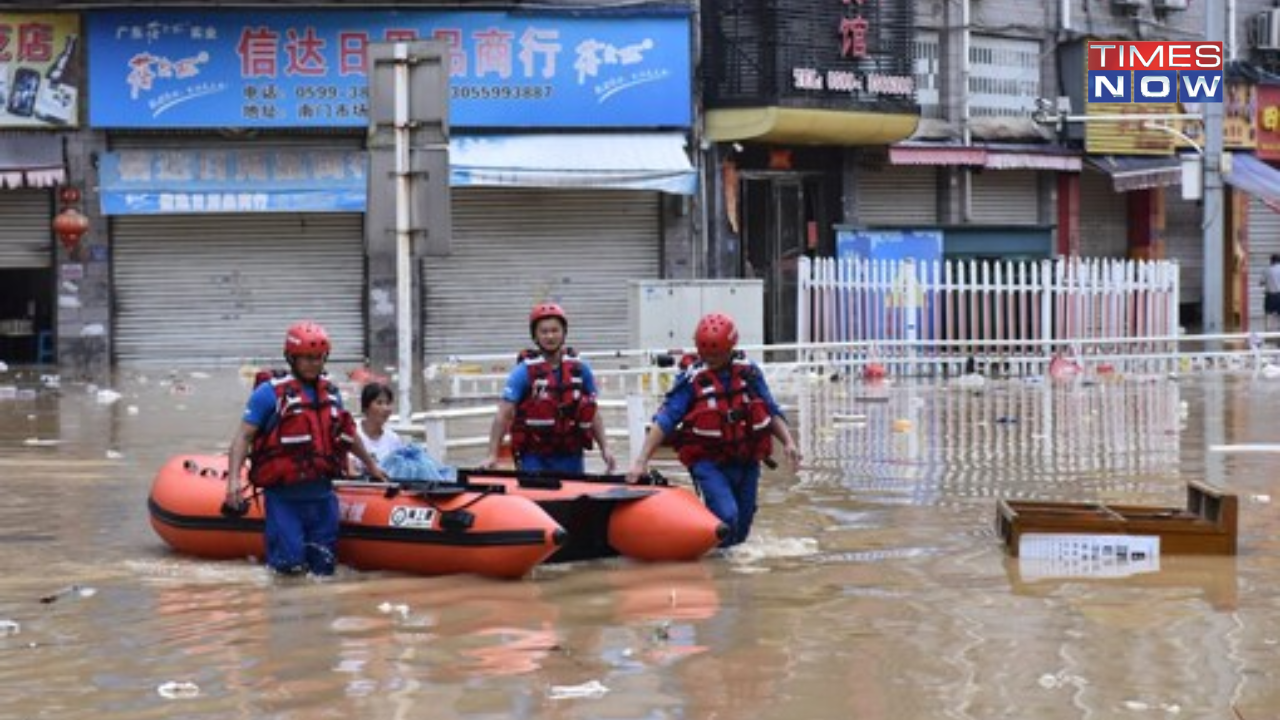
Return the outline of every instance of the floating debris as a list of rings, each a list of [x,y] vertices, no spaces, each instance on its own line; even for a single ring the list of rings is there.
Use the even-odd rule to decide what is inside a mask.
[[[407,618],[410,612],[410,607],[406,604],[393,604],[389,602],[383,602],[378,606],[378,610],[384,614],[396,614],[403,618]]]
[[[548,693],[548,697],[553,700],[587,698],[601,698],[610,690],[596,679],[583,684],[570,686],[552,686]]]
[[[96,400],[99,404],[110,405],[120,400],[122,396],[119,392],[109,389],[101,389],[96,392]]]
[[[71,585],[48,595],[42,596],[39,601],[45,604],[49,604],[67,596],[75,596],[83,598],[88,598],[97,594],[97,590],[91,587],[76,585]]]
[[[0,621],[0,637],[10,636],[19,634],[21,629],[18,622],[5,619]]]
[[[194,683],[188,682],[175,682],[171,681],[161,685],[156,689],[159,695],[167,699],[190,699],[200,696],[200,687]]]

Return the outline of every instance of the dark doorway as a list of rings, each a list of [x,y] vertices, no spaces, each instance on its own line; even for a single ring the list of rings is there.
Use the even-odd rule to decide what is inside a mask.
[[[52,283],[52,271],[47,268],[6,268],[0,270],[0,329],[0,359],[9,364],[49,363],[53,361],[52,342],[53,309],[49,294]]]
[[[797,336],[798,258],[817,246],[820,229],[831,225],[824,222],[822,180],[820,174],[782,173],[744,173],[741,190],[743,252],[741,273],[743,278],[758,278],[764,281],[764,308],[765,342],[771,344],[796,342]]]

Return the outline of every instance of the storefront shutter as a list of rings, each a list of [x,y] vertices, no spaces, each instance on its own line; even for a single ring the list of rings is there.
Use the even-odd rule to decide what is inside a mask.
[[[937,225],[937,182],[936,169],[931,166],[901,166],[885,165],[879,168],[861,167],[857,170],[856,201],[858,224],[866,226],[901,227],[931,227]]]
[[[0,269],[31,268],[49,268],[52,262],[52,191],[45,189],[16,189],[12,190],[0,190],[0,236]]]
[[[529,345],[527,318],[534,302],[550,301],[562,304],[570,318],[569,344],[580,350],[625,348],[628,341],[627,308],[628,280],[659,278],[661,237],[659,194],[623,191],[577,191],[489,188],[459,188],[453,192],[454,232],[451,256],[425,258],[422,265],[425,354],[429,362],[460,354],[514,353]]]
[[[1096,172],[1085,172],[1081,174],[1080,191],[1080,252],[1083,257],[1100,257],[1119,258],[1127,256],[1127,203],[1125,195],[1114,190],[1110,176]]]
[[[247,362],[281,362],[283,335],[289,323],[310,318],[324,325],[332,338],[334,360],[349,361],[364,357],[364,280],[363,215],[347,213],[293,214],[240,214],[121,216],[112,217],[115,359],[120,363],[180,365],[226,365]]]
[[[1030,170],[987,170],[972,173],[971,210],[971,223],[976,224],[999,225],[1036,225],[1039,221],[1038,172]]]
[[[1271,254],[1280,254],[1280,213],[1259,200],[1251,196],[1249,202],[1248,238],[1249,242],[1248,264],[1250,276],[1248,280],[1248,314],[1250,319],[1249,328],[1260,331],[1264,329],[1264,289],[1261,284],[1263,273],[1270,263]]]
[[[1180,281],[1180,303],[1199,303],[1202,297],[1204,257],[1201,225],[1203,213],[1199,202],[1181,199],[1181,190],[1177,185],[1165,188],[1165,228],[1164,232],[1166,257],[1179,263]]]

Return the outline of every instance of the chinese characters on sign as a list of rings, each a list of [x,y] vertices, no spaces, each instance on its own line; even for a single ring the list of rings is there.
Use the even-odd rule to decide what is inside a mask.
[[[101,191],[104,211],[110,214],[192,212],[363,211],[366,180],[364,155],[360,152],[328,150],[268,151],[231,150],[211,151],[171,150],[131,150],[104,154],[100,160]]]
[[[0,14],[0,127],[78,126],[81,47],[78,17],[74,15]]]
[[[189,15],[180,11],[99,13],[90,17],[93,92],[92,121],[105,127],[296,126],[362,125],[367,115],[368,47],[373,43],[429,39],[444,43],[450,71],[450,123],[456,126],[687,126],[692,119],[687,16],[598,19],[489,12],[329,12],[311,13],[261,12],[247,20],[232,14]]]
[[[812,67],[791,67],[792,88],[800,91],[845,93],[858,96],[896,96],[915,98],[915,82],[913,77],[904,75],[894,75],[877,72],[860,72],[846,67],[821,69]],[[874,51],[870,43],[869,36],[872,25],[864,11],[873,0],[839,0],[842,8],[838,21],[839,60],[853,62],[873,59]]]

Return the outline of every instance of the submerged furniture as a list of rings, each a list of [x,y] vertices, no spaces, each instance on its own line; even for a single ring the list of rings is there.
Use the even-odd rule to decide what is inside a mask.
[[[1185,508],[1037,501],[1000,500],[997,507],[996,530],[1010,554],[1017,556],[1022,535],[1028,534],[1159,536],[1161,554],[1235,555],[1237,551],[1238,500],[1235,495],[1194,480],[1187,486],[1187,504]]]

